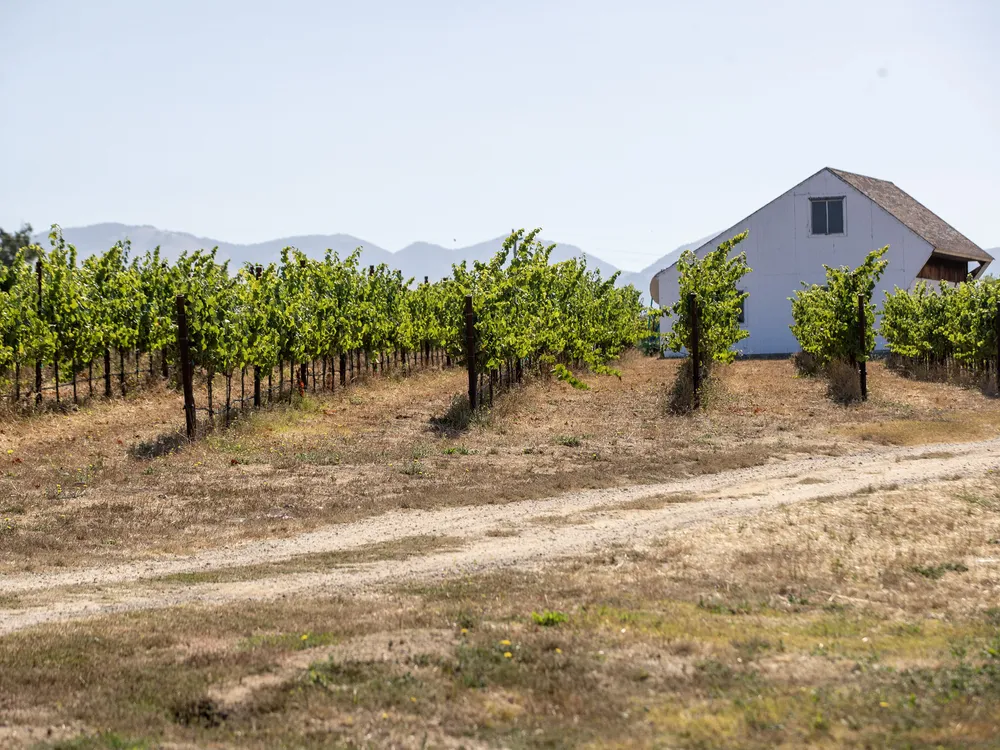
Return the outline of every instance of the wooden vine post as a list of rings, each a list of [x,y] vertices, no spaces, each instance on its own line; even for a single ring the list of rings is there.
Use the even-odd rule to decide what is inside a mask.
[[[465,300],[465,321],[466,355],[468,378],[468,395],[471,410],[477,409],[477,384],[476,361],[476,341],[475,318],[472,295],[466,295]]]
[[[104,366],[105,398],[111,399],[112,395],[111,376],[112,378],[111,367],[111,358],[110,349],[105,349],[104,356]]]
[[[35,267],[37,276],[37,290],[38,294],[37,309],[39,319],[43,321],[43,300],[42,261],[38,260]],[[42,360],[36,360],[35,377],[35,396],[36,404],[40,404],[42,400]]]
[[[700,365],[700,342],[699,315],[696,294],[690,292],[687,299],[691,334],[691,342],[690,353],[692,372],[692,405],[695,410],[700,407],[701,370]]]
[[[262,403],[261,392],[261,377],[260,366],[255,364],[254,367],[254,394],[253,398],[254,404],[254,408],[260,408]],[[259,282],[262,276],[263,271],[263,267],[259,264],[254,267],[254,273],[255,279]],[[244,405],[241,401],[241,409]]]
[[[176,300],[178,331],[178,348],[180,360],[180,366],[183,389],[187,439],[194,439],[196,430],[196,420],[193,390],[193,370],[191,360],[189,334],[185,306],[185,299],[184,295],[177,295]]]
[[[859,293],[858,298],[858,328],[860,356],[858,361],[859,365],[859,376],[861,397],[862,401],[867,401],[868,396],[867,385],[867,329],[865,296]]]

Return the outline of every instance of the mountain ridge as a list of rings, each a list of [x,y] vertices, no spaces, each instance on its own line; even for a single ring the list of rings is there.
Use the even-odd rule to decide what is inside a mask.
[[[133,225],[116,222],[105,222],[92,225],[62,228],[64,239],[75,246],[81,257],[103,252],[119,241],[129,239],[135,251],[141,253],[159,246],[164,257],[174,261],[182,251],[218,247],[220,257],[236,264],[277,262],[283,247],[294,246],[313,257],[321,257],[329,249],[343,256],[360,247],[362,265],[385,263],[400,270],[405,277],[438,279],[450,275],[452,263],[486,261],[501,248],[505,234],[475,244],[454,248],[423,241],[413,242],[394,252],[357,236],[343,233],[298,235],[278,238],[254,243],[234,243],[175,230],[165,230],[148,224]],[[599,257],[571,244],[555,243],[552,259],[557,262],[574,257],[584,257],[590,268],[598,269],[605,278],[616,272],[620,273],[617,284],[621,285],[634,284],[647,299],[649,281],[653,274],[664,267],[685,248],[702,244],[704,239],[669,252],[642,270],[634,272],[624,271]],[[44,247],[48,244],[48,232],[37,232],[32,240]],[[553,244],[551,240],[539,238],[545,244]]]

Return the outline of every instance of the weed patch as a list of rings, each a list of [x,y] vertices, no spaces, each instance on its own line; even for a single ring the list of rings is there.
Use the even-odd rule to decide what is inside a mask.
[[[576,448],[583,445],[583,441],[579,436],[571,435],[559,435],[555,438],[555,442],[559,445]]]
[[[531,616],[534,624],[544,627],[552,627],[557,626],[568,621],[568,616],[562,612],[546,610],[542,612],[532,612]]]
[[[968,567],[961,563],[950,562],[940,563],[941,564],[923,566],[921,565],[914,565],[907,568],[912,572],[932,580],[939,580],[948,572],[964,573],[968,571]]]

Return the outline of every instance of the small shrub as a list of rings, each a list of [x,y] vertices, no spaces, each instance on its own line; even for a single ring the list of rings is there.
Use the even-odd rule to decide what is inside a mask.
[[[752,613],[753,607],[749,602],[743,601],[736,603],[730,603],[722,601],[708,601],[700,597],[697,605],[699,609],[705,610],[713,614],[728,615],[743,615]]]
[[[458,613],[456,623],[459,627],[465,630],[470,630],[476,627],[478,621],[477,617],[467,610],[463,609]]]
[[[415,458],[411,463],[408,464],[402,469],[401,473],[408,476],[424,476],[426,472],[426,467]]]
[[[861,398],[860,378],[857,370],[849,364],[841,360],[833,360],[827,366],[826,371],[828,382],[828,396],[837,403],[846,404],[859,402]]]
[[[208,698],[204,697],[176,704],[173,709],[172,715],[175,722],[185,726],[197,726],[205,728],[212,728],[220,726],[228,717],[228,713],[221,708],[216,702]]]
[[[533,621],[538,625],[544,627],[552,627],[568,621],[568,616],[562,612],[556,611],[549,611],[547,610],[540,613],[536,612],[532,612],[531,616]]]
[[[569,447],[580,447],[583,441],[580,437],[573,435],[560,435],[555,438],[557,444]]]
[[[1000,496],[995,495],[985,495],[967,490],[958,492],[957,497],[971,505],[976,506],[989,511],[996,511],[1000,510]]]
[[[752,660],[762,653],[772,649],[772,645],[770,641],[752,635],[750,638],[744,640],[738,639],[731,640],[731,644],[738,654],[743,660],[748,662]]]
[[[160,435],[154,439],[140,442],[129,449],[129,455],[136,459],[151,459],[168,455],[177,451],[188,442],[186,435],[178,432],[173,432]]]
[[[678,373],[668,397],[667,408],[669,413],[683,415],[691,413],[694,409],[694,396],[691,359],[687,358],[678,369]],[[713,371],[710,364],[705,364],[702,369],[700,385],[699,401],[701,406],[706,406],[711,399],[716,386],[715,380],[711,377]]]
[[[799,375],[805,377],[817,377],[822,371],[822,365],[819,359],[814,354],[800,351],[792,356],[791,360]]]
[[[467,395],[461,394],[453,397],[449,408],[444,415],[431,419],[433,425],[447,432],[461,432],[467,430],[473,422],[476,415],[471,408]]]

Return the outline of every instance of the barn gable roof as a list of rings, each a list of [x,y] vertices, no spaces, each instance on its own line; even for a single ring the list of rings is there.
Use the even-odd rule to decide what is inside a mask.
[[[904,191],[891,182],[841,170],[828,168],[830,172],[863,194],[931,245],[937,253],[965,260],[988,263],[993,260],[991,256],[957,230]]]

